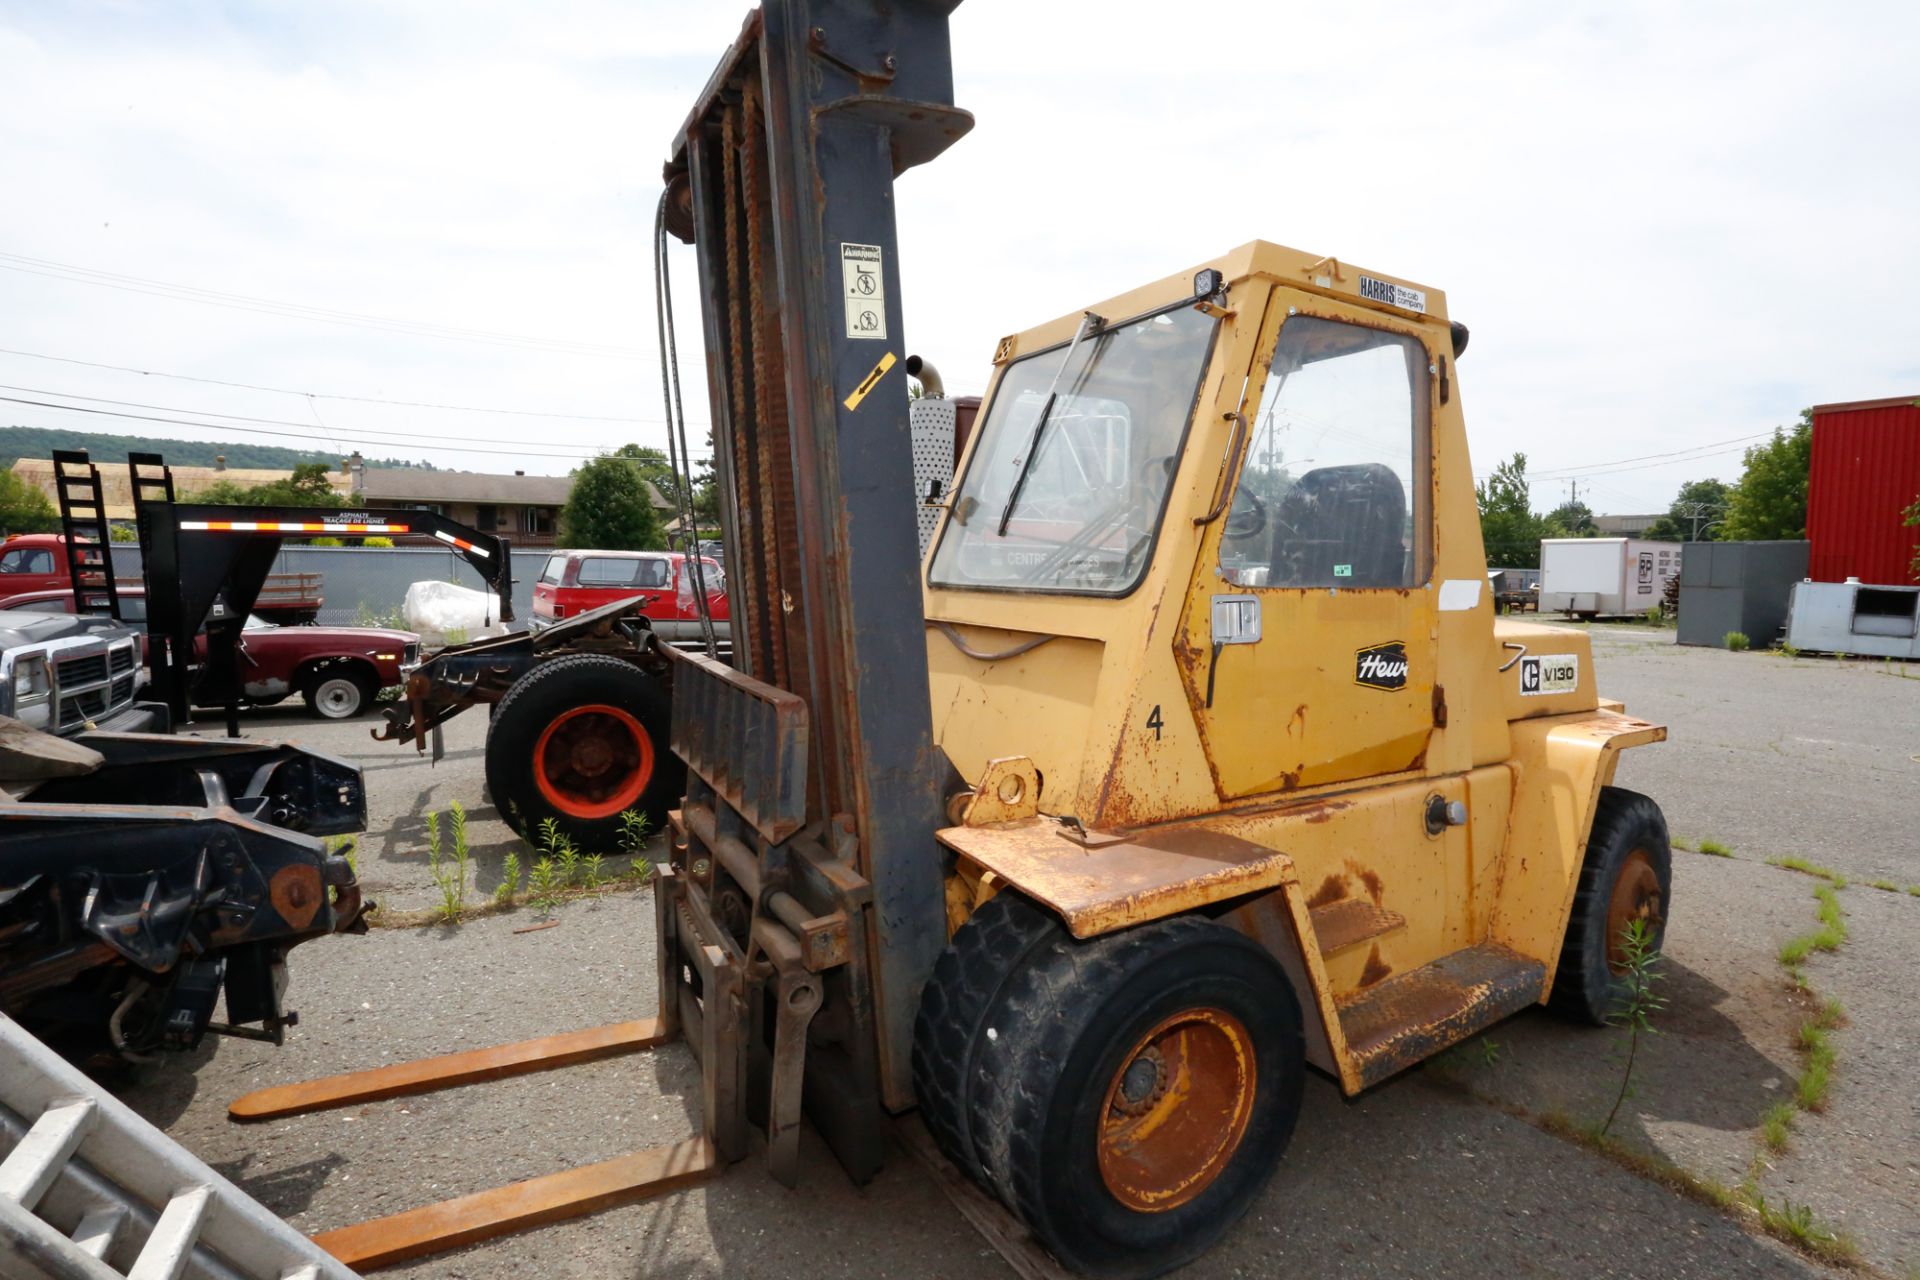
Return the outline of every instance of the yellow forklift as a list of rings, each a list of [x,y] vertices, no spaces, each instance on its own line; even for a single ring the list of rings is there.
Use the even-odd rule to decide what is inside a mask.
[[[1439,291],[1377,270],[1257,242],[997,341],[986,403],[949,491],[924,564],[916,540],[894,179],[964,135],[972,118],[954,106],[947,22],[957,0],[769,0],[748,19],[674,140],[656,229],[695,243],[738,669],[675,649],[671,743],[688,776],[655,894],[661,1006],[657,1018],[243,1099],[250,1118],[506,1075],[684,1038],[702,1060],[704,1131],[698,1139],[322,1237],[340,1257],[370,1265],[685,1184],[763,1147],[775,1177],[796,1183],[803,1114],[857,1182],[879,1170],[894,1115],[917,1107],[939,1146],[1070,1268],[1102,1276],[1154,1276],[1200,1254],[1247,1210],[1287,1145],[1310,1066],[1356,1093],[1534,1003],[1597,1023],[1616,999],[1622,936],[1637,919],[1658,945],[1668,897],[1668,834],[1654,802],[1610,786],[1619,751],[1666,735],[1601,697],[1584,635],[1495,618],[1477,516],[1456,364],[1467,340]]]

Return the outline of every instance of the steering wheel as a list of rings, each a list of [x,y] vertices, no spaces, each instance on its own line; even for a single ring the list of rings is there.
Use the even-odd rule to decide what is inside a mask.
[[[1223,537],[1240,540],[1256,536],[1266,529],[1268,522],[1268,510],[1262,499],[1250,490],[1243,488],[1237,493],[1223,528]]]

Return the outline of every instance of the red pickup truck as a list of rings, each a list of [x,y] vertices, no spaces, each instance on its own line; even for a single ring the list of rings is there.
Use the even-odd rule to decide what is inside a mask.
[[[694,584],[687,557],[683,553],[585,550],[565,550],[550,555],[534,588],[532,626],[535,630],[606,604],[644,594],[654,598],[641,609],[657,635],[670,642],[702,638]],[[700,561],[710,613],[719,639],[730,637],[730,618],[724,573],[718,560],[703,556]]]
[[[242,635],[239,660],[247,675],[243,689],[250,705],[273,705],[293,693],[301,694],[314,714],[326,719],[347,719],[371,709],[379,690],[404,683],[404,671],[419,662],[419,636],[411,632],[377,628],[274,625],[251,615]],[[45,613],[73,613],[73,592],[67,589],[30,592],[8,598],[0,612],[18,610]],[[143,627],[146,617],[144,590],[123,588],[118,593],[123,621]],[[196,641],[196,657],[204,655],[204,635]]]
[[[64,589],[71,585],[64,556],[64,535],[47,533],[11,535],[0,546],[0,609],[15,607],[15,598],[25,594]],[[318,572],[268,574],[255,604],[255,612],[270,621],[286,623],[311,622],[324,602],[321,592],[322,576]],[[140,578],[127,579],[120,591],[139,590]]]

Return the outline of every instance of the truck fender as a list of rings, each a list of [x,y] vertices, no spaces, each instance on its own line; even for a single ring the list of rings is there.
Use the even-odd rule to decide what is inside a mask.
[[[1292,986],[1302,1013],[1307,1061],[1341,1079],[1351,1093],[1359,1087],[1357,1075],[1351,1083],[1331,989],[1293,860],[1287,854],[1223,832],[1190,825],[1129,834],[1093,831],[1046,816],[1036,817],[940,830],[938,839],[961,858],[960,872],[949,883],[950,909],[957,889],[977,904],[1005,887],[1015,890],[1055,912],[1073,937],[1085,940],[1175,915],[1203,912],[1252,938],[1273,954]],[[949,909],[950,920],[965,913]]]
[[[1542,1001],[1551,990],[1601,789],[1612,782],[1620,750],[1666,740],[1667,727],[1604,708],[1558,716],[1517,721],[1511,724],[1512,809],[1489,933],[1491,939],[1546,965]]]

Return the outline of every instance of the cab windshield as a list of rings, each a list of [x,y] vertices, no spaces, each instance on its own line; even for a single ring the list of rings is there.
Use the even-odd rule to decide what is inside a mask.
[[[1185,303],[1174,309],[1109,326],[1096,335],[1022,358],[1005,370],[985,417],[978,446],[952,500],[951,513],[931,562],[929,579],[933,586],[1121,596],[1136,587],[1148,562],[1216,328],[1216,321]]]

